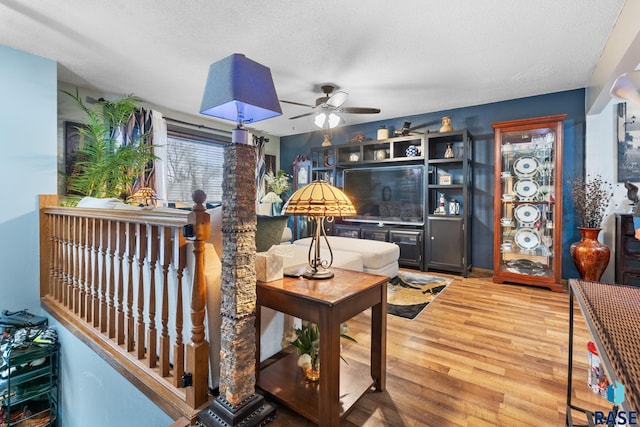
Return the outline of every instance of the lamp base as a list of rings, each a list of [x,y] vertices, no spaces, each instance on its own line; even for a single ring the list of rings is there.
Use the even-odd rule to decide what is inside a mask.
[[[334,273],[329,269],[323,268],[321,267],[317,269],[309,268],[301,275],[305,278],[315,280],[329,279],[334,277]]]

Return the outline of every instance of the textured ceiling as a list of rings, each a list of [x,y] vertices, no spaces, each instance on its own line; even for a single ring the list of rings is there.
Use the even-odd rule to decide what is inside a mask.
[[[62,2],[46,0],[0,0],[0,44],[58,61],[58,80],[107,94],[133,93],[150,103],[197,117],[209,64],[233,53],[241,53],[271,69],[279,99],[311,104],[320,96],[319,85],[331,82],[350,94],[344,107],[377,107],[383,111],[376,115],[345,115],[346,124],[361,123],[572,89],[586,87],[625,0],[493,0],[471,1],[400,0],[392,3],[380,0],[269,1],[173,0],[66,0]],[[312,116],[289,121],[289,117],[309,112],[308,108],[282,103],[283,117],[252,124],[253,128],[279,136],[316,130]]]

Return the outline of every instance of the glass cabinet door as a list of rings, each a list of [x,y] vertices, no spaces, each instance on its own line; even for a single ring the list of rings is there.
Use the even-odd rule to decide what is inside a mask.
[[[494,123],[496,131],[495,141],[494,248],[494,282],[512,282],[544,286],[554,290],[561,290],[561,250],[562,170],[561,166],[562,150],[562,122],[564,116],[543,117],[543,118]]]

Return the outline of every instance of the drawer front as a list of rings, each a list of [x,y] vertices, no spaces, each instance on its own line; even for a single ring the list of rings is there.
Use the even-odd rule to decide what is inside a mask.
[[[622,284],[627,285],[633,286],[640,287],[640,274],[628,273],[624,273],[623,276]]]
[[[361,228],[361,237],[362,239],[382,241],[386,242],[388,239],[388,230],[380,229],[365,228]]]
[[[335,227],[335,235],[341,237],[356,238],[356,239],[360,237],[360,228],[358,227],[352,227],[339,225]]]
[[[632,215],[620,215],[620,220],[619,218],[621,230],[620,228],[621,235],[632,236],[634,236],[635,232],[633,224],[633,219]]]
[[[640,240],[635,239],[635,237],[625,236],[623,238],[623,248],[625,255],[635,255],[640,256]]]
[[[632,271],[640,273],[640,257],[636,257],[626,256],[623,259],[623,267],[625,271]]]

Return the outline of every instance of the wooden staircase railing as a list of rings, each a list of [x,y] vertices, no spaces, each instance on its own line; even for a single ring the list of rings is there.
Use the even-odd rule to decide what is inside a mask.
[[[209,217],[204,208],[204,192],[193,196],[196,201],[192,212],[138,209],[132,210],[58,207],[57,196],[40,196],[40,293],[43,307],[56,319],[95,351],[174,419],[194,420],[196,415],[209,402],[208,343],[205,336],[205,311],[204,244],[210,233]],[[193,237],[188,239],[183,236],[183,227],[188,224],[193,226]],[[189,340],[184,343],[185,327],[190,328]],[[183,386],[183,378],[188,378],[190,373],[191,385]],[[193,263],[188,263],[188,257],[194,257]]]

